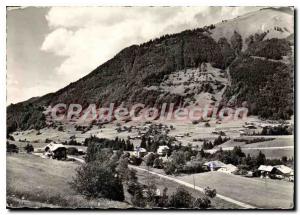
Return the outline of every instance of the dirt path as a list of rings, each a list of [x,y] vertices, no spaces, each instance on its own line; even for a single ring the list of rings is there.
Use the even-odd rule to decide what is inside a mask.
[[[150,171],[149,172],[149,173],[169,180],[177,183],[184,186],[197,190],[203,193],[204,193],[204,189],[198,186],[194,186],[194,185],[180,180],[173,177],[168,176],[158,173]],[[237,205],[243,208],[248,209],[250,209],[257,208],[253,206],[239,201],[233,199],[219,194],[217,194],[217,197],[224,200]],[[135,166],[129,165],[129,169],[130,168],[140,171],[148,172],[148,170]]]

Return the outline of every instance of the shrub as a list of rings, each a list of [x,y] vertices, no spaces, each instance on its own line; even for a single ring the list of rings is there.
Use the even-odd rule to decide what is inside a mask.
[[[196,199],[194,202],[193,207],[196,208],[206,209],[210,207],[211,207],[211,201],[208,197],[204,196],[206,197],[201,197]]]
[[[165,173],[168,175],[174,174],[176,170],[176,166],[173,162],[169,161],[165,163],[164,168]]]
[[[34,147],[30,144],[28,143],[24,148],[27,153],[30,153],[34,151]]]
[[[139,166],[142,162],[143,161],[142,158],[137,157],[133,155],[133,156],[130,157],[129,163],[133,165]]]
[[[153,163],[153,167],[155,168],[162,169],[163,167],[163,160],[160,158],[156,158]]]
[[[145,162],[147,166],[151,166],[152,167],[154,163],[155,157],[156,156],[152,153],[151,153],[147,155],[145,161]]]
[[[214,198],[216,195],[217,194],[216,189],[213,189],[209,187],[206,187],[205,190],[205,195],[211,198]]]
[[[179,208],[190,208],[192,206],[192,202],[193,198],[189,192],[187,191],[182,187],[178,187],[175,193],[173,193],[170,197],[170,201],[169,203],[170,207]]]
[[[116,171],[109,165],[105,162],[103,162],[98,160],[81,165],[76,171],[76,177],[72,183],[72,186],[76,191],[89,198],[98,198],[102,197],[114,200],[123,201],[124,197],[123,187],[121,179],[116,175]]]
[[[63,126],[59,126],[58,128],[58,132],[59,131],[63,132],[64,130]]]
[[[18,153],[19,151],[18,147],[14,144],[9,144],[11,143],[7,142],[7,152],[14,153]]]
[[[79,155],[79,152],[77,148],[75,147],[71,147],[67,148],[67,154],[70,155]]]

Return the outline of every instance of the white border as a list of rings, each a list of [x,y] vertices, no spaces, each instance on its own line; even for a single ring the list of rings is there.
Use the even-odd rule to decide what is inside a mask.
[[[1,148],[0,155],[1,159],[0,166],[1,164],[0,191],[0,214],[5,214],[12,213],[6,209],[6,152],[6,140],[5,136],[6,130],[6,55],[6,6],[208,6],[206,5],[215,6],[295,6],[296,10],[299,9],[299,1],[285,0],[265,0],[264,2],[256,0],[242,2],[241,0],[234,0],[226,1],[216,0],[212,1],[196,0],[150,0],[152,1],[144,0],[145,1],[137,0],[116,0],[112,1],[106,0],[44,0],[40,1],[36,0],[0,0],[0,24],[1,28],[0,35],[0,63],[1,67],[0,72],[0,84],[1,88],[0,93],[0,103],[1,101],[0,110],[1,115],[0,126],[1,130],[0,134],[1,142],[0,140]],[[81,211],[75,211],[86,214],[95,213],[95,212],[105,214],[114,212],[115,213],[119,213],[119,211],[89,211],[85,212]],[[172,213],[175,211],[157,211],[154,213]],[[69,213],[66,211],[56,211],[57,214],[64,214]],[[32,213],[32,211],[17,212],[19,214]],[[297,92],[297,101],[299,101],[299,94],[298,87],[296,84]],[[299,166],[297,165],[296,175],[298,180],[299,178],[298,174]],[[300,84],[299,73],[297,76],[297,84]],[[41,214],[45,211],[33,212],[36,214]],[[297,127],[296,133],[300,134],[300,129]],[[296,22],[297,26],[295,26],[297,31],[299,25],[298,21]],[[297,55],[296,64],[299,60],[299,55]],[[237,213],[251,213],[249,212],[240,212],[234,211]],[[296,45],[295,50],[298,50],[298,42]],[[216,211],[215,214],[221,214],[222,212]],[[255,213],[264,213],[261,211],[255,211]],[[297,185],[299,186],[299,180],[296,181]],[[299,144],[297,147],[297,153],[299,150]],[[299,207],[299,201],[295,204]],[[134,212],[125,211],[129,213],[133,214]],[[179,213],[185,213],[188,211],[183,211]],[[223,211],[223,212],[227,213],[230,211]],[[298,108],[294,111],[298,112]],[[295,71],[296,74],[299,71]],[[298,125],[298,119],[296,124]],[[201,211],[202,213],[206,211]]]

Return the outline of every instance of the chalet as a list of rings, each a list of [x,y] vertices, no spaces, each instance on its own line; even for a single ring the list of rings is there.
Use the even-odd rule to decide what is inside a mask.
[[[169,148],[169,147],[165,145],[163,146],[159,146],[157,150],[157,154],[160,155],[164,155],[168,152]]]
[[[53,159],[64,160],[67,158],[67,151],[66,147],[62,144],[56,144],[52,142],[53,143],[49,143],[45,148],[45,155],[48,157]]]
[[[204,165],[207,169],[211,171],[215,171],[227,165],[222,162],[217,160],[214,161],[211,161],[204,163]]]
[[[231,174],[237,171],[238,169],[237,167],[231,164],[225,164],[225,165],[218,169],[217,171],[219,172],[228,173],[226,174]]]
[[[278,166],[274,166],[275,170],[275,171],[274,175],[275,174],[277,178],[289,178],[290,176],[294,176],[294,170],[284,165],[276,165]]]
[[[261,174],[261,178],[270,178],[272,174],[273,176],[275,173],[276,168],[275,168],[272,166],[260,165],[258,169],[259,170]]]
[[[147,150],[144,148],[140,147],[136,147],[136,150],[134,154],[138,157],[143,157],[147,154]]]

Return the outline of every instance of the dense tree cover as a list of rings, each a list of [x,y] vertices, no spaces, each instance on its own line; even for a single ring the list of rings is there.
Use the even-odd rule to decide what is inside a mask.
[[[278,125],[280,126],[270,127],[264,127],[261,133],[261,135],[291,135],[293,134],[293,130],[292,127],[291,127],[287,125]]]
[[[245,144],[250,144],[259,142],[270,141],[276,139],[274,138],[267,138],[263,137],[259,137],[257,138],[249,139],[239,138],[233,139],[233,141],[238,142],[245,142]]]
[[[216,138],[213,142],[206,140],[205,139],[202,145],[202,148],[205,150],[211,149],[224,143],[228,141],[229,140],[231,139],[228,137],[223,137],[223,139],[221,135],[219,135],[218,138]]]
[[[252,56],[255,56],[264,57],[268,59],[280,60],[283,56],[287,56],[291,51],[290,43],[287,40],[283,39],[272,38],[272,39],[263,40],[263,41],[254,42],[250,44],[249,45],[247,50],[246,53]]]
[[[33,129],[39,130],[40,129],[45,127],[46,125],[46,119],[44,113],[43,115],[44,108],[38,105],[36,105],[32,103],[23,103],[25,104],[21,103],[15,105],[13,104],[7,107],[7,134],[9,134],[17,130],[18,128],[22,130]]]
[[[230,99],[233,95],[237,96],[236,103],[237,106],[241,106],[244,101],[247,101],[249,109],[249,114],[258,115],[264,118],[279,119],[289,119],[293,112],[293,68],[287,64],[260,59],[252,59],[254,58],[244,56],[234,61],[230,68],[230,72],[232,81],[232,85],[226,93],[226,97]]]
[[[118,150],[133,151],[134,149],[133,142],[132,144],[128,138],[126,141],[123,139],[119,139],[117,136],[114,141],[109,139],[103,138],[99,138],[95,136],[92,135],[91,137],[87,138],[84,140],[84,144],[85,146],[89,146],[91,144],[95,144],[90,147],[94,147],[94,146],[100,149],[105,148],[111,148],[114,150]]]

